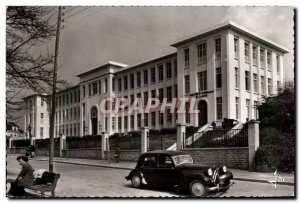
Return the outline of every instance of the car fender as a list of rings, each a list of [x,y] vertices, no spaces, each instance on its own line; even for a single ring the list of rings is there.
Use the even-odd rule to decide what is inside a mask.
[[[203,183],[208,183],[210,182],[210,178],[201,173],[198,174],[190,175],[184,178],[184,182],[186,186],[189,186],[190,183],[195,180],[199,180],[205,182]]]
[[[231,179],[233,179],[233,175],[231,171],[227,171],[226,173],[219,176],[219,178],[224,180],[225,179],[229,180],[228,179],[230,180]]]
[[[143,184],[147,184],[147,183],[144,178],[143,174],[140,170],[136,169],[133,169],[129,174],[127,177],[124,177],[128,180],[132,180],[131,179],[134,173],[135,175],[135,173],[139,174],[140,178],[141,176],[142,182]]]

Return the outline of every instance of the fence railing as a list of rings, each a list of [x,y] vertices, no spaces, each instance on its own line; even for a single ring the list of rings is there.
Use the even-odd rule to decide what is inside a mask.
[[[165,134],[161,133],[157,134],[153,134],[149,133],[147,137],[147,142],[148,144],[147,149],[148,151],[157,150],[164,150],[171,146],[172,144],[176,143],[177,135],[175,134]]]
[[[117,146],[121,149],[119,150],[133,150],[140,149],[141,143],[141,139],[140,135],[136,136],[123,136],[112,138],[109,139],[110,150],[114,150],[118,147]]]
[[[184,148],[210,148],[231,147],[244,147],[248,146],[248,130],[246,129],[234,129],[230,130],[215,130],[203,132],[196,133],[191,136],[191,139],[186,138],[184,134],[184,142],[183,144]],[[195,137],[196,137],[200,138],[196,140]]]

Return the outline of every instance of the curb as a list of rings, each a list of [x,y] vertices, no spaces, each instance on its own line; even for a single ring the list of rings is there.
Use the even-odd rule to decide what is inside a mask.
[[[103,165],[95,164],[79,163],[63,161],[54,160],[53,162],[60,163],[69,164],[85,166],[97,167],[106,168],[116,169],[127,170],[132,170],[132,168],[125,167],[113,166]],[[237,177],[238,178],[233,178],[233,180],[241,181],[252,182],[262,183],[266,183],[270,184],[270,182],[265,180],[250,179]],[[295,184],[291,182],[277,182],[277,185],[284,185],[291,186],[295,186]],[[36,159],[34,160],[41,161],[48,161],[47,159],[43,160],[44,159]]]

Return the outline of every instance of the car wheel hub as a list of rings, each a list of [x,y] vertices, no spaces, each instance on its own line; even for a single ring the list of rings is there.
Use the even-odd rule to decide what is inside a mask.
[[[198,183],[194,183],[192,186],[192,191],[195,196],[201,196],[205,193],[205,189],[203,185],[204,184]]]
[[[138,187],[140,184],[140,178],[138,176],[134,176],[132,179],[132,184],[136,187]]]

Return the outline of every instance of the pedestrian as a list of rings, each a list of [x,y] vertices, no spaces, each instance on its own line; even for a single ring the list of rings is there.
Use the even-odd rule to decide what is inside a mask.
[[[119,145],[117,145],[116,148],[116,152],[114,156],[115,158],[116,163],[119,163],[119,159],[121,151]]]
[[[212,125],[214,131],[216,128],[216,124],[214,120],[211,125]]]
[[[34,145],[30,145],[30,156],[31,158],[35,157],[35,146]]]
[[[24,187],[30,186],[34,184],[34,180],[33,171],[34,171],[32,167],[28,162],[28,158],[24,156],[18,156],[16,160],[17,160],[22,167],[22,169],[21,171],[15,180],[11,180],[7,181],[7,186],[6,193],[13,196],[24,196],[25,194]]]

